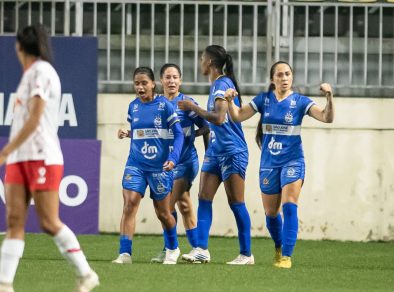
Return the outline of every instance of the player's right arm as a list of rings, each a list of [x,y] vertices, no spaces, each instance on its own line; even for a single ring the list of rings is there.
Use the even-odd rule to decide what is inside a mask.
[[[234,98],[238,95],[237,91],[231,88],[230,88],[228,89],[227,89],[224,96],[228,102],[229,106],[228,105],[228,110],[233,121],[237,122],[241,122],[246,120],[252,117],[256,112],[249,104],[247,105],[242,106],[241,108],[237,106],[234,102]]]

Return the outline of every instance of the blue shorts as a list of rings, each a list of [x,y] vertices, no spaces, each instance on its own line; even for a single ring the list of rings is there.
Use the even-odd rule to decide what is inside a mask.
[[[259,175],[260,187],[261,191],[265,194],[277,194],[281,193],[282,188],[286,185],[294,182],[300,179],[304,180],[305,174],[305,166],[304,159],[299,159],[288,162],[284,166],[276,168],[261,168]]]
[[[184,179],[191,185],[198,173],[199,169],[199,164],[198,159],[194,159],[194,160],[179,164],[173,169],[174,176],[174,180],[180,179]]]
[[[159,201],[163,199],[172,191],[173,181],[173,172],[169,171],[153,172],[143,171],[135,167],[130,166],[126,166],[124,172],[122,183],[123,188],[127,190],[134,191],[140,193],[143,198],[146,189],[149,184],[150,190],[150,196],[152,200]]]
[[[247,151],[241,152],[228,156],[205,156],[201,171],[214,174],[218,176],[223,181],[227,180],[232,174],[239,174],[243,180],[245,177],[246,169],[248,162],[248,153]]]

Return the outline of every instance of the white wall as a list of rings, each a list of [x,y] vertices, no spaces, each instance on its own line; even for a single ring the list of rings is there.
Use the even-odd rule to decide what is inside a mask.
[[[302,133],[306,162],[306,177],[299,205],[299,238],[308,239],[330,239],[364,241],[369,240],[394,240],[394,124],[391,117],[394,106],[394,99],[335,98],[336,116],[334,124],[322,124],[305,116]],[[133,97],[129,95],[103,94],[98,97],[98,139],[102,140],[102,153],[100,195],[100,231],[109,232],[118,232],[123,203],[121,183],[123,168],[127,158],[130,141],[116,139],[117,128],[128,126],[126,120],[128,105]],[[255,127],[260,116],[256,115],[251,119],[243,124],[245,134],[249,147],[249,163],[246,176],[246,202],[251,216],[253,236],[268,235],[265,225],[265,219],[259,191],[258,175],[260,152],[254,141]],[[236,236],[237,232],[235,221],[227,202],[223,187],[220,187],[214,201],[214,216],[211,234]],[[142,202],[138,214],[137,233],[161,233],[161,227],[154,213],[152,202],[148,194]],[[196,179],[191,192],[196,209],[199,179]],[[203,157],[203,142],[198,138],[196,144],[200,157],[200,163]],[[205,108],[206,97],[193,96]],[[324,105],[325,101],[316,97],[316,103]],[[183,233],[184,229],[180,220],[178,232]],[[245,103],[251,99],[245,96]]]

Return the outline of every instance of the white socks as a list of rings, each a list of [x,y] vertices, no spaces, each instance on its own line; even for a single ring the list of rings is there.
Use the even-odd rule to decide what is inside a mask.
[[[17,239],[9,239],[5,238],[3,242],[1,249],[0,262],[0,282],[3,283],[12,284],[15,276],[19,261],[23,254],[25,243],[23,240]]]
[[[85,256],[80,248],[79,243],[74,233],[65,225],[63,225],[59,232],[53,237],[54,241],[62,255],[75,267],[77,275],[80,277],[86,276],[90,271],[91,269],[87,261]]]

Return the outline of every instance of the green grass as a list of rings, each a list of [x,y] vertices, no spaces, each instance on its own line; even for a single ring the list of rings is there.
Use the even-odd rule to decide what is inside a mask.
[[[279,270],[272,267],[273,247],[271,240],[262,238],[253,238],[252,242],[256,265],[252,266],[229,266],[224,263],[236,257],[238,249],[237,239],[213,237],[209,240],[212,263],[204,265],[196,265],[180,263],[174,266],[167,266],[149,263],[151,257],[159,251],[162,245],[162,238],[158,236],[135,236],[133,243],[133,265],[115,265],[110,262],[117,256],[118,242],[118,235],[100,235],[98,236],[78,236],[89,261],[100,277],[101,285],[96,291],[257,291],[394,291],[394,243],[381,243],[377,242],[367,243],[324,241],[298,241],[293,258],[293,268],[289,270]],[[28,234],[26,238],[26,246],[23,258],[20,263],[14,285],[15,291],[74,291],[73,271],[59,254],[51,238],[45,235]],[[183,252],[189,252],[185,237],[180,237],[180,247]]]

